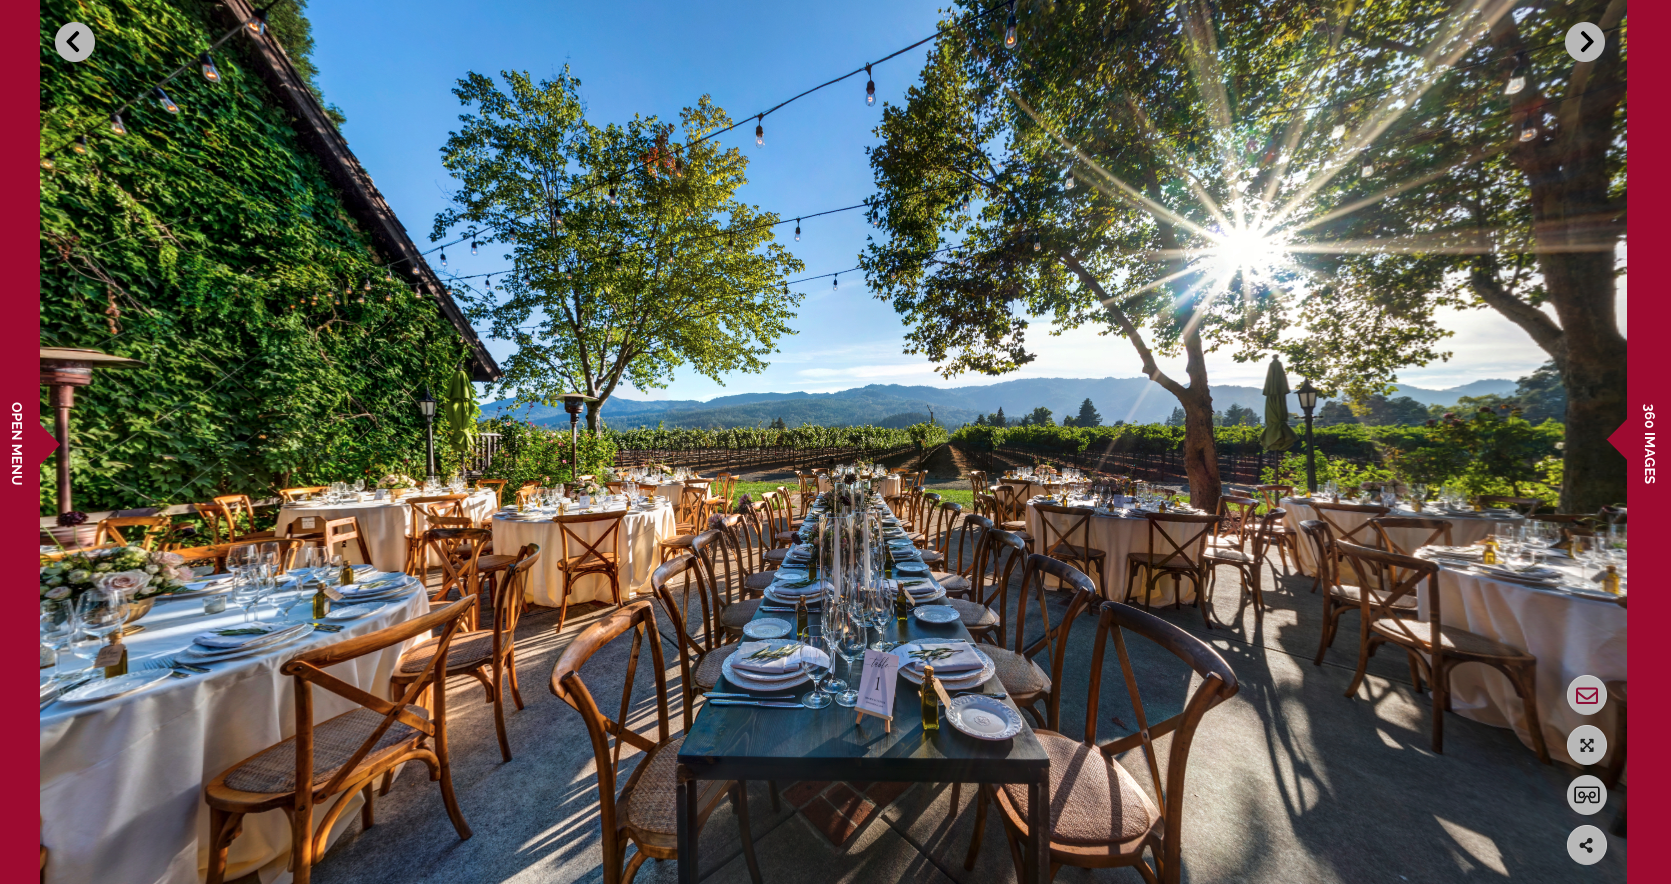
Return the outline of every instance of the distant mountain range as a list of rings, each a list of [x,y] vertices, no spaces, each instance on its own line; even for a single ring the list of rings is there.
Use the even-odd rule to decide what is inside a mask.
[[[1178,403],[1158,385],[1142,377],[1089,379],[1049,378],[1014,380],[988,385],[941,388],[925,386],[872,385],[829,393],[746,393],[708,399],[647,401],[612,397],[603,408],[604,423],[618,429],[662,425],[678,428],[712,428],[767,425],[779,417],[787,424],[904,426],[926,419],[931,411],[937,421],[952,428],[1001,409],[1014,421],[1041,405],[1051,410],[1057,424],[1065,417],[1077,414],[1082,400],[1090,398],[1106,424],[1164,422]],[[1451,405],[1461,397],[1513,393],[1516,381],[1488,378],[1450,389],[1434,390],[1399,383],[1393,397],[1408,396],[1425,405]],[[1213,408],[1221,411],[1236,403],[1263,413],[1263,395],[1257,387],[1225,385],[1213,387]],[[524,406],[515,415],[541,425],[567,426],[568,418],[561,408]],[[493,417],[510,411],[511,401],[501,401],[483,405],[484,416]],[[1290,395],[1290,411],[1298,412],[1297,404]]]

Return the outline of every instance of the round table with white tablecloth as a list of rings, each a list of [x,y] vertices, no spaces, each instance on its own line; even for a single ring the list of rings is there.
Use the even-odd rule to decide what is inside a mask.
[[[898,473],[877,479],[875,478],[870,479],[872,489],[880,494],[885,500],[900,495],[903,486],[901,477]],[[818,474],[817,481],[818,491],[823,492],[831,490],[831,481],[827,474]]]
[[[52,703],[40,712],[40,788],[41,842],[50,853],[44,879],[53,884],[197,884],[205,878],[208,860],[209,810],[203,799],[203,785],[235,764],[295,734],[294,680],[280,674],[280,667],[299,653],[392,626],[429,612],[426,594],[419,591],[386,604],[369,617],[344,623],[341,633],[316,632],[301,640],[251,658],[210,664],[210,673],[165,680],[138,693],[94,704]],[[176,654],[203,630],[242,623],[243,609],[233,606],[220,615],[205,615],[202,599],[162,600],[139,622],[146,630],[128,638],[131,671],[144,668],[146,659]],[[268,882],[284,871],[290,851],[290,828],[282,810],[247,816],[229,851],[228,881],[258,870]],[[396,646],[329,669],[330,675],[383,697],[402,647]],[[325,690],[313,690],[316,723],[355,708],[354,704]],[[356,816],[350,808],[333,831],[333,838]],[[261,610],[264,620],[276,616],[270,607]],[[358,792],[344,799],[359,802]]]
[[[1124,516],[1111,513],[1092,515],[1089,525],[1089,542],[1091,547],[1106,553],[1106,575],[1091,575],[1107,600],[1125,600],[1128,554],[1150,552],[1149,520],[1141,516]],[[1034,507],[1034,501],[1028,501],[1026,511],[1027,531],[1034,539],[1034,552],[1043,553],[1044,535],[1039,521],[1042,514]],[[1150,600],[1151,605],[1171,604],[1174,600],[1174,581],[1164,577],[1155,583]],[[1186,523],[1162,524],[1168,535],[1180,542],[1200,531],[1200,526]],[[1059,532],[1078,520],[1072,515],[1050,514],[1053,542],[1065,542]],[[1184,604],[1192,604],[1196,598],[1195,587],[1186,579],[1180,583],[1181,594],[1176,600]],[[1132,604],[1143,604],[1145,587],[1140,580],[1131,589]],[[1075,529],[1067,542],[1076,545],[1081,543],[1081,529]],[[1171,548],[1161,541],[1159,552],[1172,552]]]
[[[1552,757],[1571,762],[1566,752],[1566,736],[1581,724],[1594,724],[1609,736],[1609,754],[1618,743],[1618,704],[1610,702],[1596,715],[1578,715],[1564,698],[1570,680],[1586,673],[1607,682],[1626,680],[1626,610],[1612,597],[1597,591],[1576,592],[1501,579],[1468,569],[1444,565],[1439,573],[1440,621],[1510,645],[1536,656],[1536,698],[1543,735]],[[1531,745],[1523,705],[1509,680],[1499,671],[1485,665],[1469,664],[1451,670],[1451,707],[1454,712],[1492,726],[1513,727],[1524,744]],[[1552,556],[1546,564],[1562,573],[1562,585],[1595,586],[1583,578],[1581,567],[1562,556]],[[1420,597],[1420,616],[1425,620],[1429,613],[1425,588]]]
[[[1517,514],[1501,514],[1441,511],[1431,506],[1418,515],[1412,510],[1397,508],[1388,513],[1389,517],[1441,519],[1451,524],[1452,544],[1458,546],[1472,545],[1490,535],[1496,525],[1506,522],[1519,523],[1524,519]],[[1286,516],[1285,523],[1295,536],[1301,572],[1308,575],[1315,575],[1315,552],[1299,526],[1302,521],[1319,519],[1318,511],[1311,507],[1309,498],[1283,498],[1280,502]],[[1353,529],[1369,520],[1369,513],[1331,512],[1331,518],[1343,526]],[[1356,579],[1351,573],[1341,573],[1342,582],[1355,584]],[[1361,545],[1377,545],[1368,535],[1359,535],[1369,542]],[[1422,538],[1414,536],[1410,543],[1418,542]],[[1395,542],[1404,543],[1403,538],[1395,538]]]
[[[561,531],[551,510],[538,510],[519,519],[514,511],[499,512],[492,520],[494,550],[501,554],[514,554],[528,543],[539,544],[542,558],[529,576],[526,592],[527,601],[554,608],[562,603],[563,576],[559,565],[563,553]],[[675,508],[657,496],[652,507],[631,509],[619,525],[614,551],[618,557],[623,602],[636,594],[650,592],[650,576],[659,562],[658,543],[676,535]],[[569,594],[569,603],[595,600],[613,601],[609,580],[601,575],[587,575]],[[609,522],[571,524],[570,531],[579,537],[596,543],[609,528]],[[569,555],[578,556],[586,551],[571,540]],[[618,497],[606,505],[615,510],[627,509],[622,501]]]
[[[437,496],[410,492],[401,499],[375,499],[371,493],[362,494],[362,500],[339,502],[308,501],[284,504],[278,515],[275,532],[282,537],[291,522],[302,520],[301,530],[312,530],[311,520],[355,518],[372,560],[370,564],[381,570],[398,571],[405,569],[408,537],[415,529],[419,532],[427,529],[427,518],[419,513],[414,527],[414,510],[406,501],[414,497]],[[495,493],[490,489],[478,489],[463,501],[465,514],[479,523],[491,514],[496,504]],[[357,545],[350,543],[348,557],[353,563],[361,563]]]

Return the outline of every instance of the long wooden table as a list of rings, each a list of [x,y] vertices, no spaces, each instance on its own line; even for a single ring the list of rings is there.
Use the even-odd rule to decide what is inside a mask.
[[[1029,835],[1023,883],[1036,884],[1048,881],[1048,757],[1023,716],[1023,731],[1009,741],[986,741],[964,735],[945,721],[932,736],[922,729],[918,687],[902,677],[897,685],[891,733],[873,718],[855,725],[855,710],[833,704],[821,709],[704,705],[680,749],[676,774],[678,807],[678,880],[687,884],[697,882],[697,848],[698,780],[745,780],[874,781],[942,783],[1025,783],[1029,790]],[[884,631],[893,642],[904,642],[920,638],[971,639],[961,622],[931,626],[911,617],[902,628],[893,619]],[[995,676],[980,689],[989,694],[1003,693],[1001,682]],[[713,690],[739,692],[747,690],[727,683],[723,675]],[[756,618],[782,616],[757,612]]]

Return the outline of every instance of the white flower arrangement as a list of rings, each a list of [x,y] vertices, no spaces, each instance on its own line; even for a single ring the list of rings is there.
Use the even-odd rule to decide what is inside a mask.
[[[408,489],[417,487],[417,482],[409,476],[401,473],[391,473],[378,480],[377,487],[385,489]]]
[[[182,557],[172,552],[151,552],[135,545],[70,554],[55,562],[43,564],[40,570],[40,599],[72,599],[93,588],[118,590],[135,600],[184,591],[186,582],[195,579],[193,572],[184,566]]]

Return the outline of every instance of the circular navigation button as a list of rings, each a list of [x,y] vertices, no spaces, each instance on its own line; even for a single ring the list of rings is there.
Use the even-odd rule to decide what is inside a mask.
[[[1600,829],[1592,825],[1583,825],[1574,829],[1569,835],[1567,841],[1567,849],[1570,857],[1576,862],[1582,865],[1592,865],[1604,858],[1607,848],[1606,837]]]
[[[1581,725],[1573,730],[1568,736],[1566,745],[1569,756],[1579,765],[1591,765],[1600,763],[1607,751],[1607,740],[1603,731],[1594,725]]]
[[[71,62],[80,62],[89,57],[94,50],[95,40],[92,29],[80,22],[70,22],[60,27],[55,36],[55,47],[60,56]]]
[[[1578,62],[1590,62],[1599,57],[1605,49],[1606,37],[1601,28],[1595,24],[1587,22],[1580,22],[1571,27],[1565,36],[1565,47],[1571,57]]]
[[[1592,775],[1581,775],[1573,780],[1566,789],[1566,796],[1570,807],[1574,812],[1584,815],[1594,814],[1607,803],[1607,790],[1601,780]]]
[[[1580,675],[1572,680],[1566,688],[1565,697],[1570,707],[1576,712],[1582,715],[1589,715],[1597,713],[1605,706],[1607,699],[1607,690],[1604,683],[1597,677],[1590,675]]]

